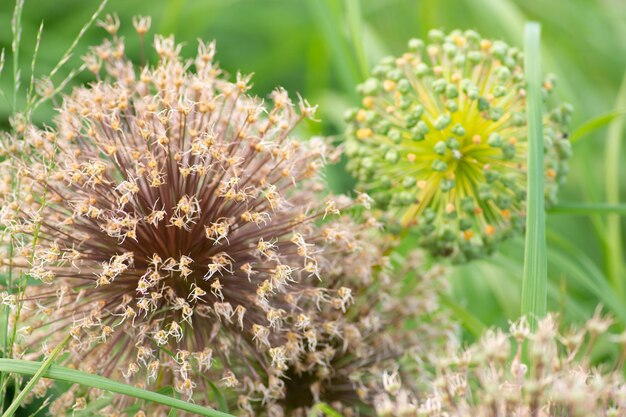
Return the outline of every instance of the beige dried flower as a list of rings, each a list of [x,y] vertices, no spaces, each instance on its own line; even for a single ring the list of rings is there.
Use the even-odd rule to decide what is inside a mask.
[[[341,285],[349,284],[354,302],[344,315],[338,310],[327,309],[317,313],[315,308],[308,308],[306,314],[315,313],[320,316],[317,321],[323,323],[311,338],[299,342],[313,349],[301,349],[291,368],[279,379],[267,375],[265,384],[255,386],[248,392],[242,394],[231,408],[237,407],[243,416],[309,416],[313,407],[320,402],[326,403],[346,417],[375,415],[374,403],[377,396],[386,391],[396,392],[402,386],[410,388],[427,382],[430,374],[424,361],[446,344],[456,340],[456,329],[447,312],[440,307],[439,301],[443,283],[442,276],[446,271],[438,266],[425,272],[421,257],[413,256],[396,268],[391,268],[383,259],[378,263],[386,266],[376,274],[376,280],[338,276],[331,286],[341,293]],[[280,387],[281,396],[266,396],[275,387]],[[368,247],[374,254],[381,248]]]
[[[520,417],[549,417],[626,416],[626,389],[622,369],[626,352],[623,337],[604,337],[602,341],[603,353],[612,352],[619,356],[612,368],[605,359],[600,367],[593,366],[592,354],[598,343],[598,335],[595,330],[599,322],[606,331],[611,320],[601,316],[599,310],[583,328],[576,328],[563,335],[559,335],[558,322],[554,316],[549,316],[539,322],[537,331],[528,332],[525,319],[511,325],[509,335],[499,331],[490,331],[476,344],[463,351],[456,351],[435,361],[439,364],[434,384],[418,397],[412,395],[402,388],[397,395],[383,394],[378,397],[376,406],[380,416],[460,417],[464,416],[487,417],[511,416]],[[514,352],[512,359],[508,352]]]
[[[157,66],[138,69],[124,54],[123,40],[117,36],[120,20],[110,16],[102,25],[115,38],[94,49],[92,55],[106,73],[97,82],[77,89],[61,103],[53,128],[41,129],[28,125],[14,137],[5,137],[6,142],[20,146],[6,149],[7,158],[1,169],[22,184],[17,193],[5,186],[0,214],[4,231],[16,243],[15,267],[19,266],[42,284],[28,287],[21,319],[27,321],[30,331],[22,337],[24,357],[36,357],[71,333],[69,362],[85,370],[151,388],[170,384],[184,398],[211,405],[207,380],[238,391],[256,383],[257,372],[280,379],[298,356],[315,351],[315,332],[323,326],[327,309],[341,316],[353,301],[349,289],[338,286],[324,287],[333,276],[369,276],[371,262],[356,236],[361,228],[338,214],[354,204],[349,198],[321,198],[319,178],[328,146],[321,140],[297,141],[293,130],[316,109],[303,100],[294,105],[285,90],[279,88],[270,95],[272,106],[248,94],[251,77],[240,74],[230,83],[213,61],[214,43],[200,43],[195,59],[190,63],[178,56],[181,48],[172,38],[156,37],[154,44],[159,58]],[[55,415],[83,407],[83,400],[73,398],[54,404]],[[7,293],[2,301],[13,305],[15,299]],[[122,410],[129,400],[121,400],[115,410]],[[148,27],[145,19],[136,21],[136,26]],[[258,365],[259,371],[249,370],[250,361]]]

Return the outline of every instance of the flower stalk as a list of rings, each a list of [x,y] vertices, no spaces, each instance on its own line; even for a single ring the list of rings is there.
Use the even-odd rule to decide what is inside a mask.
[[[34,388],[39,380],[48,370],[71,339],[71,333],[68,333],[41,364],[40,366],[26,385],[13,400],[1,417],[12,417],[17,410]]]
[[[547,249],[545,229],[544,188],[544,141],[542,119],[541,76],[540,51],[540,27],[538,23],[531,22],[526,25],[525,32],[525,71],[527,86],[527,99],[526,103],[528,118],[528,161],[527,198],[525,251],[522,290],[521,313],[529,317],[532,329],[539,319],[545,316],[547,307]]]

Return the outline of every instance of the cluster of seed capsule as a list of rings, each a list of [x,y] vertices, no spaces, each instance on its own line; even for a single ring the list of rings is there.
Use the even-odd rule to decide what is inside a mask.
[[[495,243],[524,227],[527,159],[527,124],[525,108],[525,84],[521,51],[502,42],[482,39],[473,31],[455,31],[447,35],[436,29],[429,33],[430,44],[414,38],[409,43],[410,51],[397,58],[388,57],[372,70],[372,77],[358,87],[362,98],[361,107],[347,112],[348,122],[346,153],[349,158],[348,168],[384,211],[391,230],[417,230],[421,245],[436,255],[452,257],[458,260],[470,259],[491,251]],[[545,196],[548,205],[555,201],[557,188],[567,173],[566,159],[570,156],[571,148],[564,129],[570,120],[571,106],[563,104],[546,110],[544,118]],[[554,86],[554,78],[547,77],[543,89],[546,101]]]

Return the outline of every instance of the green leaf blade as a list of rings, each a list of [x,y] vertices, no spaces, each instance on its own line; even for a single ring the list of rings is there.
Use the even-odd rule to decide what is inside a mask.
[[[594,215],[601,214],[626,215],[626,204],[618,204],[591,202],[587,203],[567,202],[559,203],[551,207],[548,211],[551,214],[580,215]]]
[[[160,404],[206,417],[233,417],[232,415],[216,410],[190,403],[161,394],[117,382],[104,377],[83,372],[56,365],[52,365],[48,370],[43,373],[43,377],[100,389],[114,393],[120,394]],[[41,367],[42,363],[40,362],[12,359],[0,359],[0,372],[12,372],[27,375],[34,375]]]
[[[619,108],[598,116],[586,122],[575,130],[570,137],[570,142],[574,145],[580,142],[594,132],[602,128],[607,126],[625,116],[626,116],[626,108]]]
[[[525,72],[527,85],[526,105],[528,121],[528,168],[526,230],[521,310],[523,315],[527,315],[532,326],[536,326],[536,320],[546,315],[547,305],[547,278],[546,235],[544,199],[543,140],[542,103],[542,84],[540,54],[540,25],[534,21],[526,24],[525,30],[524,45]]]

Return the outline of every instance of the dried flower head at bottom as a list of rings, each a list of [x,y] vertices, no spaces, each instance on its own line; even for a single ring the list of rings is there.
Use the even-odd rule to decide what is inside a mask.
[[[457,329],[449,314],[440,304],[440,294],[445,291],[444,268],[437,266],[426,269],[421,254],[414,253],[398,265],[390,265],[389,261],[378,262],[384,266],[376,272],[373,279],[356,279],[344,275],[330,286],[337,289],[341,283],[350,287],[354,301],[345,314],[334,309],[321,312],[323,326],[312,345],[307,346],[294,364],[276,383],[284,386],[282,397],[265,400],[262,390],[254,390],[238,397],[237,406],[244,416],[308,416],[319,402],[327,404],[346,417],[376,415],[375,403],[379,395],[396,386],[403,386],[410,390],[426,384],[432,377],[427,360],[456,339]]]
[[[489,331],[476,343],[465,349],[452,348],[447,355],[444,350],[431,361],[437,368],[437,376],[432,384],[417,397],[403,389],[380,395],[377,402],[377,411],[381,417],[458,417],[465,416],[488,417],[508,416],[529,417],[543,417],[626,416],[626,386],[623,376],[626,340],[625,334],[612,334],[608,332],[613,319],[601,315],[599,308],[592,318],[583,325],[561,332],[558,328],[559,322],[555,316],[549,316],[539,321],[536,331],[531,331],[525,317],[511,324],[508,334],[498,329]],[[600,356],[602,361],[601,365],[593,365]]]

